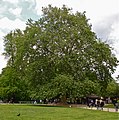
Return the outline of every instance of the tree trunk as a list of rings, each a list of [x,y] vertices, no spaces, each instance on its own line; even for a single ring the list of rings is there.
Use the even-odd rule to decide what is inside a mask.
[[[66,105],[67,103],[66,99],[67,101],[66,96],[67,95],[63,95],[62,97],[61,95],[61,104],[62,104]]]

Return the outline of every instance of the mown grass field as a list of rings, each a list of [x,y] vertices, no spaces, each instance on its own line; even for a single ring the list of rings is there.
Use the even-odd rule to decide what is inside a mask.
[[[63,107],[41,106],[25,105],[0,105],[0,120],[119,120],[119,113],[115,113],[100,111],[90,110],[86,109],[76,108],[72,107],[72,108],[67,107]],[[20,116],[17,116],[18,113],[20,113]]]
[[[108,104],[103,107],[110,108],[114,108],[114,105],[112,104]]]

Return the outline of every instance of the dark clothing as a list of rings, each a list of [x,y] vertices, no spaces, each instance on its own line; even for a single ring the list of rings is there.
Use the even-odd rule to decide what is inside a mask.
[[[90,100],[88,100],[88,105],[89,107],[93,107],[94,105],[94,104],[93,100],[88,99]]]
[[[115,110],[118,111],[119,107],[119,103],[115,103]]]
[[[117,100],[113,99],[112,102],[114,106],[116,106]]]
[[[104,107],[104,102],[102,101],[100,105],[100,107]]]
[[[100,101],[98,100],[96,106],[98,110],[100,106]]]
[[[103,100],[100,104],[101,109],[103,110],[104,104]]]

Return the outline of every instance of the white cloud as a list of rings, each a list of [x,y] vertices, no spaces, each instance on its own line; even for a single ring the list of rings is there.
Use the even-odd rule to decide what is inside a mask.
[[[117,30],[118,32],[119,24],[118,26],[119,22],[119,14],[113,14],[109,16],[105,18],[104,18],[100,21],[96,23],[93,24],[93,30],[97,33],[98,37],[102,38],[100,39],[108,40],[112,40],[114,38],[115,40],[116,36],[119,40],[119,36]]]
[[[0,39],[1,39],[3,35],[4,37],[4,34],[0,29]]]
[[[22,9],[23,8],[15,8],[17,9],[10,8],[9,11],[16,16],[18,16],[19,17],[21,13]]]
[[[24,1],[31,2],[32,2],[32,3],[36,1],[34,0],[26,0]]]
[[[4,6],[0,7],[0,18],[4,17],[3,16],[2,14],[6,12],[7,6]]]
[[[20,2],[18,1],[20,0],[2,0],[5,2],[16,3]]]
[[[6,66],[7,60],[4,59],[4,56],[2,56],[3,50],[4,52],[3,41],[3,36],[5,35],[0,29],[0,72],[1,74],[2,68],[4,68]]]
[[[2,72],[2,68],[5,68],[7,63],[7,60],[3,58],[5,57],[1,55],[0,56],[0,62],[1,60],[0,66],[1,70],[0,68],[0,74]]]
[[[87,15],[94,21],[92,22],[96,22],[102,20],[102,19],[107,17],[111,15],[111,14],[115,14],[119,12],[118,7],[119,3],[118,5],[118,0],[112,1],[114,0],[93,0],[89,1],[85,0],[82,0],[81,9],[85,9],[87,11]]]
[[[115,39],[119,39],[119,20],[118,18],[118,23],[113,24],[113,27],[112,25],[113,30],[111,34],[110,33],[110,37],[114,37]]]
[[[3,6],[1,7],[0,8],[0,14],[1,14],[5,12],[7,8],[7,6]]]
[[[6,17],[5,17],[1,19],[0,18],[0,23],[3,23],[1,24],[0,24],[0,28],[6,29],[4,28],[6,28],[10,30],[13,30],[18,28],[22,30],[25,29],[25,25],[26,27],[25,23],[26,22],[24,22],[19,19],[15,19],[14,21],[10,20]]]
[[[3,52],[4,49],[3,44],[3,36],[6,34],[4,33],[0,30],[0,52]]]

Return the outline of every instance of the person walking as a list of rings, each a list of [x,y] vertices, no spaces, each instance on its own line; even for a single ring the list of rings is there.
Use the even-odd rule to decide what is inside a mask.
[[[100,104],[100,100],[97,100],[96,103],[97,110],[99,110]]]
[[[118,112],[119,106],[119,99],[118,99],[115,104],[115,111]]]
[[[103,110],[104,105],[104,101],[102,100],[100,104],[101,110]]]

